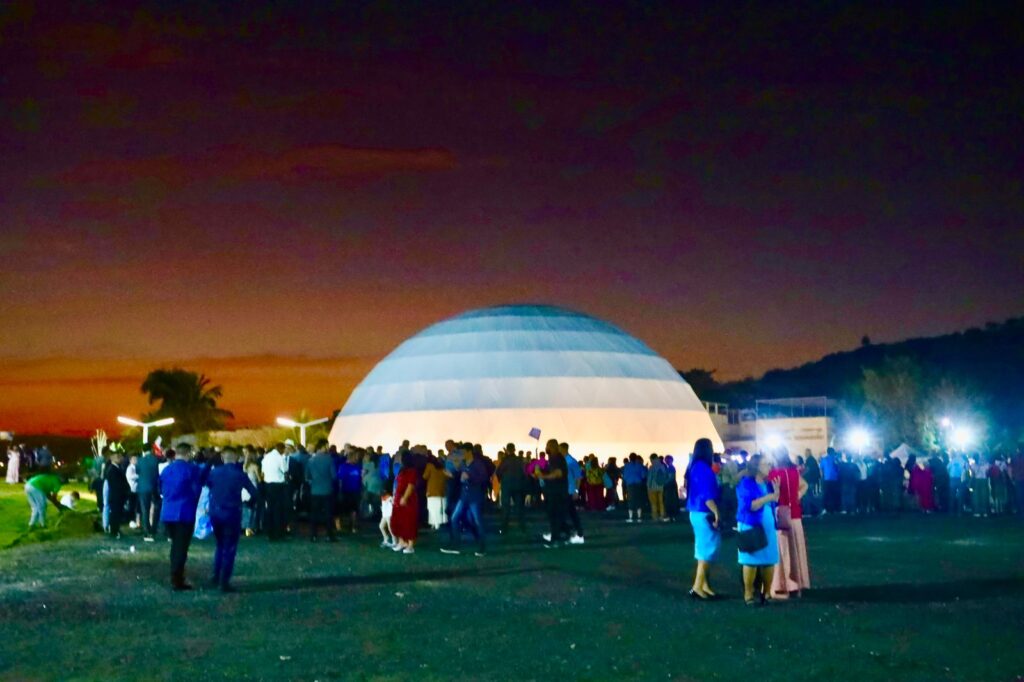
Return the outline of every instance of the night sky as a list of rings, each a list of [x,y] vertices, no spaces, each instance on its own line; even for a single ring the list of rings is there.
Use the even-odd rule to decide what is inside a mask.
[[[677,366],[717,368],[722,378],[739,378],[856,346],[865,333],[877,342],[947,332],[1024,313],[1024,58],[1022,22],[1009,3],[922,3],[909,7],[813,2],[700,9],[681,3],[566,3],[551,11],[480,3],[346,3],[342,9],[279,8],[261,3],[10,3],[0,6],[0,413],[0,429],[78,431],[111,426],[116,413],[140,414],[146,405],[137,388],[148,368],[175,363],[206,372],[225,387],[224,403],[244,423],[269,423],[278,413],[339,409],[356,381],[401,340],[434,321],[469,308],[508,302],[550,302],[606,318],[645,340]]]

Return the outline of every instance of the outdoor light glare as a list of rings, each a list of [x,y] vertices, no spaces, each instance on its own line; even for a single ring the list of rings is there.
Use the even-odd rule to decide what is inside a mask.
[[[859,451],[863,450],[870,445],[871,437],[867,430],[859,427],[854,429],[848,434],[847,441],[849,446]]]
[[[783,446],[784,442],[782,437],[778,434],[773,433],[766,436],[765,440],[766,446],[770,449],[775,449]]]
[[[973,434],[969,428],[965,427],[959,427],[952,433],[952,442],[960,449],[966,449],[973,441]]]
[[[162,426],[166,426],[174,423],[174,418],[165,418],[146,423],[123,416],[117,416],[117,422],[130,426],[138,427],[142,429],[142,441],[145,445],[148,441],[148,435],[149,429]]]
[[[298,428],[300,432],[300,443],[304,448],[306,444],[306,429],[311,426],[327,422],[329,418],[322,418],[302,423],[297,422],[289,418],[283,417],[278,417],[275,422],[281,426],[294,428]]]
[[[947,417],[942,417],[940,421],[941,428],[948,429],[952,426],[951,420]]]

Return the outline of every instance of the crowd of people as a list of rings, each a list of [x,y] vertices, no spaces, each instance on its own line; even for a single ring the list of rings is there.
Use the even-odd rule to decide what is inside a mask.
[[[184,590],[184,564],[191,538],[217,537],[215,579],[228,591],[240,535],[264,535],[273,543],[301,534],[313,541],[337,542],[339,533],[358,533],[361,525],[377,527],[383,548],[404,554],[415,554],[422,529],[437,533],[442,553],[486,555],[488,531],[484,511],[496,508],[496,533],[525,532],[527,510],[544,508],[548,529],[541,535],[545,548],[585,543],[581,512],[606,513],[625,507],[626,523],[673,522],[685,509],[694,532],[696,568],[691,598],[715,598],[708,580],[708,564],[717,560],[722,531],[736,531],[748,604],[782,598],[810,587],[803,517],[830,514],[898,513],[910,509],[982,516],[1014,512],[1024,514],[1024,456],[987,458],[943,453],[901,461],[891,456],[856,456],[829,448],[819,459],[808,451],[793,460],[783,448],[764,455],[714,454],[710,440],[698,440],[681,479],[671,456],[629,454],[620,465],[614,456],[602,464],[594,454],[577,460],[566,443],[551,440],[540,453],[523,451],[510,444],[492,460],[477,444],[450,441],[438,452],[404,441],[393,455],[378,448],[346,446],[340,450],[323,440],[310,449],[288,442],[269,448],[193,449],[185,442],[165,452],[153,448],[136,457],[115,451],[97,456],[90,471],[102,528],[112,539],[120,539],[126,525],[151,543],[160,534],[172,543],[172,585]],[[78,493],[57,497],[63,483],[37,449],[25,491],[31,510],[30,526],[45,525],[47,500],[59,509],[78,505]],[[24,448],[11,448],[15,455],[20,469]]]
[[[49,472],[55,465],[56,461],[54,456],[46,444],[33,448],[23,444],[12,444],[7,449],[5,479],[6,483],[15,484],[35,473],[42,473]]]

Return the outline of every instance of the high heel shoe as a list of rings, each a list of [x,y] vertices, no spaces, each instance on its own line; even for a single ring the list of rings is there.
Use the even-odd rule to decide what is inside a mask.
[[[689,597],[693,600],[708,601],[709,599],[708,597],[702,594],[691,588],[688,593]]]

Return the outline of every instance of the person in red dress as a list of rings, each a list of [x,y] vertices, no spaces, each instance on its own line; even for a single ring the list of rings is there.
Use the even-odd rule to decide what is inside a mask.
[[[934,494],[933,490],[934,486],[934,479],[933,474],[930,468],[926,466],[927,462],[925,458],[919,458],[916,463],[910,474],[910,492],[917,497],[919,505],[922,511],[929,513],[935,510]]]
[[[768,475],[774,489],[779,491],[778,507],[788,507],[790,514],[789,529],[776,528],[779,551],[779,562],[776,566],[773,575],[771,592],[774,599],[785,599],[792,594],[801,595],[802,591],[810,588],[809,567],[806,540],[802,522],[802,512],[801,499],[806,493],[809,487],[785,447],[779,447],[774,454],[775,467]]]
[[[411,453],[407,451],[402,455],[402,467],[395,484],[396,488],[391,523],[391,530],[396,540],[395,551],[400,551],[406,554],[414,553],[414,546],[418,535],[419,519],[419,502],[417,488],[420,476],[413,464]]]

